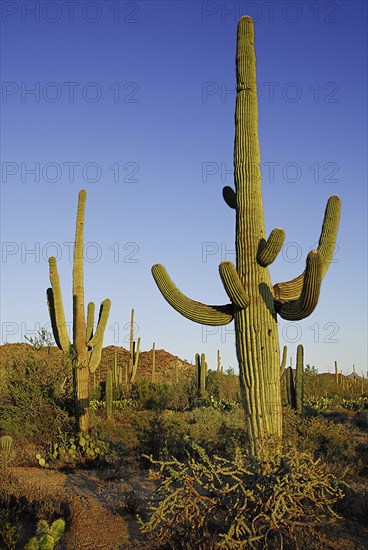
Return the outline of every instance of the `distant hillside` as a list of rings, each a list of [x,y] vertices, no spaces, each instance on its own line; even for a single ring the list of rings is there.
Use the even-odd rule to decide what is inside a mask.
[[[63,353],[56,347],[44,348],[37,350],[30,345],[25,343],[15,344],[7,344],[0,346],[0,368],[7,364],[11,365],[15,361],[23,361],[29,358],[36,360],[39,359],[45,360],[47,359],[57,366],[62,364],[63,358]],[[190,379],[195,375],[194,365],[184,361],[164,350],[156,350],[156,381],[161,382],[174,382],[177,372],[179,379]],[[123,367],[123,378],[124,380],[125,368],[129,360],[129,351],[124,348],[117,346],[107,346],[102,352],[101,362],[96,374],[98,379],[104,379],[108,369],[113,367],[115,350],[117,351],[118,365]],[[137,376],[137,380],[143,378],[150,379],[151,375],[152,355],[152,351],[140,352]]]

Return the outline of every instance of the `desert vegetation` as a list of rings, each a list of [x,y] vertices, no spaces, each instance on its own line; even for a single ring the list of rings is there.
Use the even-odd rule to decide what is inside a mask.
[[[239,373],[223,372],[219,350],[217,367],[213,369],[200,349],[191,364],[155,347],[143,352],[134,338],[134,313],[132,309],[129,351],[119,347],[103,347],[103,338],[111,305],[110,299],[103,300],[94,331],[95,304],[84,305],[83,243],[86,191],[79,192],[75,232],[73,277],[73,339],[68,336],[56,259],[49,259],[51,287],[46,291],[53,335],[43,329],[29,344],[4,345],[0,349],[0,546],[6,548],[149,548],[153,549],[314,548],[364,548],[367,534],[367,430],[368,396],[366,380],[356,375],[349,379],[338,372],[325,376],[304,363],[304,345],[297,347],[296,370],[286,366],[287,348],[280,359],[277,316],[296,321],[309,316],[317,306],[322,281],[331,261],[340,217],[340,199],[333,195],[327,203],[318,248],[309,253],[304,272],[293,280],[272,285],[268,269],[282,247],[285,231],[276,227],[266,239],[262,202],[253,21],[245,16],[238,24],[236,126],[234,159],[235,189],[223,188],[224,202],[236,212],[236,266],[228,261],[220,263],[220,275],[230,303],[213,307],[189,299],[174,286],[164,267],[157,263],[151,270],[158,286],[167,301],[183,316],[205,325],[222,325],[234,321]]]
[[[140,352],[136,375],[127,398],[125,381],[120,382],[119,371],[129,369],[129,350],[111,346],[102,350],[98,379],[90,372],[90,434],[77,433],[74,420],[72,366],[67,364],[63,352],[50,345],[13,344],[1,347],[0,427],[1,505],[0,531],[1,548],[19,548],[38,537],[37,525],[42,519],[50,526],[58,519],[65,520],[65,531],[57,543],[57,548],[78,548],[81,541],[75,538],[77,526],[88,540],[89,522],[78,525],[78,474],[88,479],[92,486],[91,501],[104,492],[101,520],[108,512],[125,523],[110,548],[190,548],[197,545],[204,548],[280,548],[281,542],[288,549],[308,544],[312,548],[364,548],[363,540],[367,533],[366,521],[368,394],[366,381],[332,374],[319,374],[305,366],[302,372],[304,392],[301,411],[288,404],[287,376],[281,378],[283,417],[282,453],[259,457],[250,453],[238,376],[215,368],[205,371],[202,353],[190,364],[162,350],[155,350],[155,379],[152,383],[152,350]],[[95,546],[103,548],[104,530],[101,526]],[[61,485],[52,481],[63,473]]]

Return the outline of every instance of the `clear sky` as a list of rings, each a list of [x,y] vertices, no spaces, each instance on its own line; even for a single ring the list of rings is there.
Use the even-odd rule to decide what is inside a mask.
[[[266,232],[279,225],[287,231],[283,250],[270,269],[273,283],[290,279],[303,271],[307,253],[318,241],[326,200],[335,193],[342,198],[342,216],[333,262],[323,282],[319,303],[312,316],[297,324],[279,319],[280,346],[287,344],[295,365],[296,345],[303,342],[306,362],[323,371],[332,370],[336,359],[343,372],[367,371],[367,166],[366,162],[367,140],[367,3],[363,1],[229,2],[199,1],[77,1],[2,1],[1,243],[1,343],[21,341],[49,323],[45,292],[49,284],[47,256],[57,255],[67,321],[72,322],[71,301],[72,250],[78,190],[87,189],[85,232],[85,301],[113,300],[104,343],[128,346],[130,310],[135,307],[136,335],[141,337],[143,351],[153,344],[191,362],[196,352],[206,352],[209,368],[216,368],[216,351],[220,349],[224,368],[237,368],[232,324],[222,328],[203,327],[180,316],[164,301],[149,272],[153,263],[163,263],[177,286],[190,297],[207,303],[226,303],[227,299],[218,274],[218,264],[225,259],[234,260],[234,213],[222,200],[221,187],[233,184],[232,163],[234,133],[236,24],[240,15],[251,15],[255,21],[260,140]]]

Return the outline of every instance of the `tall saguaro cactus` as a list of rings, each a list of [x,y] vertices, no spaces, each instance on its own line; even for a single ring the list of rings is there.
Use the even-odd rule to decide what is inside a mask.
[[[67,355],[72,357],[74,373],[74,387],[77,404],[78,428],[81,432],[87,433],[89,429],[89,372],[94,373],[100,362],[103,341],[103,337],[107,322],[112,301],[105,299],[101,304],[96,331],[94,333],[94,323],[95,303],[89,302],[87,309],[87,320],[85,316],[84,293],[83,249],[84,239],[84,219],[86,195],[86,190],[79,191],[74,250],[73,281],[73,343],[70,342],[66,324],[56,258],[49,257],[50,279],[52,287],[47,289],[47,296],[49,311],[53,333],[57,346]]]
[[[272,285],[268,267],[276,258],[283,244],[285,234],[282,228],[273,228],[267,240],[265,231],[261,184],[260,155],[258,136],[258,115],[253,20],[249,17],[242,17],[238,23],[236,60],[237,88],[235,119],[234,167],[235,191],[229,187],[224,187],[223,196],[228,206],[235,210],[236,224],[235,248],[236,252],[236,266],[227,260],[219,265],[220,276],[231,303],[225,305],[211,306],[190,299],[176,287],[162,265],[157,264],[152,267],[153,276],[161,292],[170,305],[190,320],[207,325],[225,325],[235,320],[235,332],[242,398],[247,420],[247,431],[252,452],[256,453],[271,439],[280,442],[282,435],[282,416],[280,382],[280,358],[277,322],[277,314],[288,320],[300,320],[310,315],[317,305],[322,280],[332,259],[340,213],[340,198],[332,195],[327,204],[318,248],[308,254],[305,271],[293,280]]]

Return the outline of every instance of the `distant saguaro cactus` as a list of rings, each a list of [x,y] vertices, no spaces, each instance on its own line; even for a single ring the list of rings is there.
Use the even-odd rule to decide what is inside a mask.
[[[152,267],[153,276],[161,292],[170,305],[188,319],[206,325],[225,325],[234,320],[236,344],[243,406],[245,410],[247,421],[247,433],[253,454],[270,442],[278,449],[282,439],[282,415],[280,381],[280,357],[277,318],[277,314],[287,320],[300,320],[310,315],[317,305],[322,280],[332,259],[340,215],[340,199],[334,195],[328,200],[318,247],[308,254],[305,271],[293,280],[272,285],[268,267],[276,258],[283,244],[285,234],[282,228],[273,228],[267,240],[265,229],[261,185],[260,154],[258,136],[258,114],[253,20],[247,16],[241,18],[238,25],[236,62],[237,86],[235,121],[234,169],[235,191],[229,187],[224,187],[223,196],[228,206],[235,210],[236,222],[235,248],[236,252],[236,266],[228,261],[222,262],[219,267],[222,282],[230,300],[229,304],[211,306],[188,298],[174,285],[164,267],[158,263]]]
[[[106,386],[105,390],[106,408],[106,414],[108,418],[112,416],[112,412],[113,392],[113,375],[111,370],[108,370],[106,374]]]
[[[197,384],[198,396],[203,397],[205,393],[206,387],[207,369],[208,371],[205,355],[203,352],[201,355],[197,352],[195,359],[197,370]]]
[[[155,378],[156,372],[156,361],[155,346],[155,342],[153,342],[152,349],[152,355],[151,374],[151,383],[155,383],[156,381],[156,376]]]
[[[286,379],[287,395],[289,406],[301,414],[303,413],[304,387],[304,350],[301,344],[297,348],[297,354],[296,369],[295,380],[294,382],[292,367],[288,367],[286,370]]]
[[[87,433],[89,429],[89,372],[94,373],[100,363],[104,333],[108,319],[111,303],[110,299],[105,299],[101,304],[96,331],[94,333],[94,325],[95,303],[89,302],[87,309],[87,321],[85,317],[84,294],[83,247],[84,239],[84,216],[86,196],[86,191],[82,189],[79,193],[74,250],[73,281],[73,344],[70,342],[66,323],[56,257],[49,257],[50,279],[52,287],[47,289],[47,297],[52,329],[56,344],[66,355],[72,358],[74,374],[74,386],[77,405],[78,431]]]

